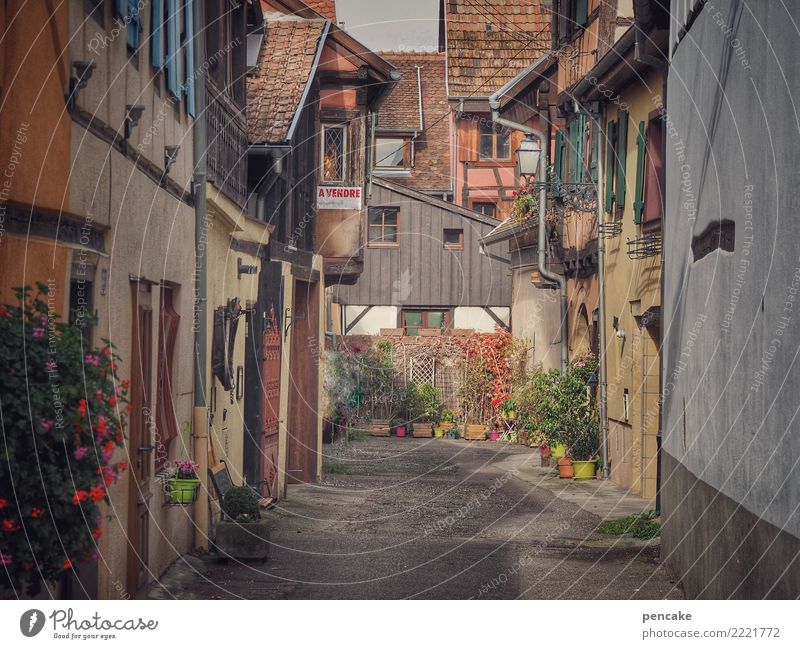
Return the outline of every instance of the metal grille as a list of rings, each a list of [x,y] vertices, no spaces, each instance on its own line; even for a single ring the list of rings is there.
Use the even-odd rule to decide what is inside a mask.
[[[429,383],[435,386],[435,359],[429,356],[414,356],[410,360],[409,380],[418,385]]]
[[[323,176],[325,181],[336,181],[343,180],[344,146],[344,129],[341,127],[325,127],[324,132]]]

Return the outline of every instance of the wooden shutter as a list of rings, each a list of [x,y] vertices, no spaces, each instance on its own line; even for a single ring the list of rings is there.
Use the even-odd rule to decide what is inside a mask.
[[[637,225],[642,222],[642,215],[644,204],[644,184],[645,174],[646,146],[647,138],[644,121],[639,123],[636,143],[637,147],[636,182],[635,186],[634,213],[634,221]]]
[[[576,156],[575,183],[582,183],[584,180],[584,155],[586,131],[586,116],[582,114],[578,117],[577,126],[576,144],[575,148]]]
[[[618,168],[617,173],[616,202],[619,209],[624,207],[626,192],[626,181],[627,137],[629,116],[627,111],[620,111],[619,118],[617,136],[617,144],[616,148]]]
[[[193,0],[186,0],[184,12],[185,20],[185,75],[184,92],[186,96],[187,108],[187,112],[191,117],[195,116],[194,76],[195,72],[194,53],[194,7]]]
[[[166,53],[166,61],[167,83],[168,91],[172,97],[180,101],[179,57],[180,12],[178,5],[178,0],[166,0],[167,5],[166,28],[166,42],[167,46]]]
[[[585,26],[588,20],[588,0],[576,0],[575,7],[575,22],[577,27],[581,27]]]
[[[606,134],[606,147],[605,208],[606,212],[610,213],[613,211],[614,195],[614,180],[616,163],[614,149],[614,144],[616,137],[616,122],[608,122]]]
[[[591,181],[596,183],[598,180],[598,170],[599,138],[599,130],[593,120],[591,131],[591,140],[590,145],[591,147],[589,168]]]
[[[555,135],[555,152],[553,170],[553,181],[554,183],[553,196],[562,196],[563,190],[565,159],[566,137],[563,129],[558,129]]]
[[[126,25],[126,35],[127,47],[134,52],[138,51],[140,42],[141,20],[139,13],[139,5],[138,0],[123,0],[117,3],[117,11],[121,11],[120,15]]]
[[[152,0],[151,25],[151,65],[158,70],[162,70],[164,63],[164,43],[163,38],[164,4],[164,0]]]
[[[644,222],[662,219],[663,213],[664,153],[664,143],[661,117],[658,117],[649,121],[647,137],[647,159],[645,179]]]
[[[477,121],[463,117],[458,120],[458,140],[459,162],[466,162],[478,160],[478,132]]]

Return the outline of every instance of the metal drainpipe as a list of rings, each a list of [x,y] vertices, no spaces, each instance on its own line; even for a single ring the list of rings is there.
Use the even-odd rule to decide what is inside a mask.
[[[603,157],[601,153],[598,139],[597,169],[598,179],[596,184],[597,204],[598,238],[598,290],[599,312],[599,334],[600,344],[598,352],[599,356],[600,425],[601,431],[601,442],[602,474],[604,479],[609,477],[608,454],[607,376],[606,347],[605,279],[605,248],[602,233],[602,226],[604,222],[604,208],[601,191],[603,180]],[[605,104],[599,118],[589,115],[595,125],[595,132],[598,138],[604,131],[601,126],[605,116]]]
[[[539,167],[540,190],[539,199],[538,246],[538,269],[541,276],[550,281],[558,283],[560,294],[561,316],[561,369],[562,375],[566,374],[568,362],[567,315],[567,286],[565,276],[551,272],[545,265],[546,259],[545,249],[546,245],[545,213],[546,209],[546,188],[545,184],[547,164],[547,152],[546,141],[542,132],[527,126],[499,117],[499,102],[493,94],[489,99],[489,104],[492,111],[492,121],[497,124],[532,135],[538,139],[542,146],[542,152],[540,156]]]
[[[368,153],[369,174],[368,175],[368,187],[367,198],[371,199],[372,195],[373,179],[373,174],[375,163],[374,159],[375,143],[375,133],[377,121],[377,113],[373,110],[370,114],[370,147]]]
[[[193,138],[195,221],[196,284],[195,291],[195,334],[194,339],[195,351],[193,415],[193,454],[197,463],[200,482],[200,495],[195,504],[194,544],[196,548],[207,549],[209,533],[208,468],[208,413],[205,384],[207,364],[207,247],[206,162],[207,137],[205,72],[200,72],[194,82],[194,87],[197,116],[192,123]],[[204,2],[195,3],[194,22],[194,47],[198,61],[205,61],[205,21]]]

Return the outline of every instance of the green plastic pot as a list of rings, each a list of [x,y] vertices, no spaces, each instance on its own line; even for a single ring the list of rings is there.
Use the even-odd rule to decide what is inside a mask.
[[[199,479],[187,479],[173,478],[168,480],[168,483],[171,502],[175,504],[192,504],[195,500],[197,491],[200,485]]]
[[[574,474],[574,479],[578,480],[595,479],[596,477],[596,469],[597,459],[585,461],[572,460]]]
[[[566,445],[562,443],[558,442],[550,443],[551,456],[557,459],[566,456],[567,450]]]

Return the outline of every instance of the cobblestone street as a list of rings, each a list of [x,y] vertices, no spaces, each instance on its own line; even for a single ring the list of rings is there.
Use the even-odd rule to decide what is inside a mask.
[[[602,535],[595,532],[602,515],[612,519],[641,509],[642,500],[626,497],[605,482],[572,483],[552,478],[553,470],[539,468],[539,456],[524,447],[499,443],[405,439],[377,438],[325,447],[327,472],[319,485],[289,486],[289,496],[267,515],[273,524],[271,557],[264,565],[222,564],[212,555],[185,557],[176,562],[150,592],[150,598],[574,598],[678,598],[683,595],[658,564],[658,543]]]

